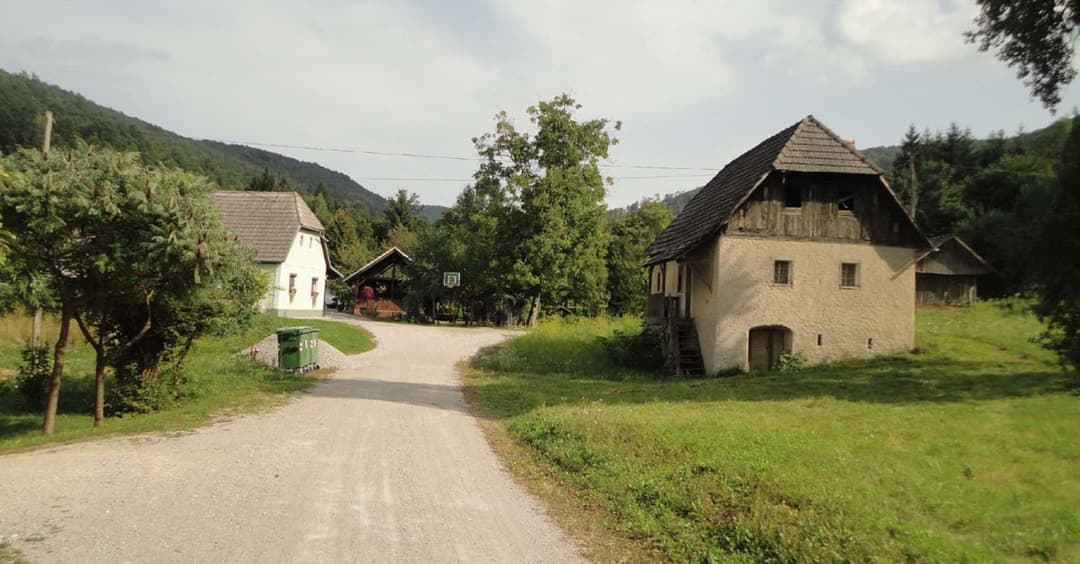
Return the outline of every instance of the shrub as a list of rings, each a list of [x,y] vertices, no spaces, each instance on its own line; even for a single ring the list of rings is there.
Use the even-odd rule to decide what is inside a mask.
[[[636,329],[626,330],[615,329],[610,337],[601,336],[596,339],[601,345],[613,365],[624,368],[631,368],[643,371],[658,370],[663,367],[663,358],[662,345],[659,335],[646,328],[641,327]]]
[[[110,415],[116,415],[132,413],[151,413],[174,405],[185,396],[185,385],[187,381],[183,366],[174,364],[151,371],[139,372],[136,365],[133,363],[122,367],[118,370],[115,385],[111,387],[107,409]]]
[[[797,372],[806,368],[808,364],[808,360],[805,354],[801,352],[795,353],[785,353],[781,354],[777,361],[776,370],[780,372]]]
[[[48,393],[51,376],[51,360],[48,346],[38,346],[28,345],[21,351],[22,361],[17,369],[16,386],[19,392],[23,397],[25,408],[30,411],[36,411],[43,410]]]

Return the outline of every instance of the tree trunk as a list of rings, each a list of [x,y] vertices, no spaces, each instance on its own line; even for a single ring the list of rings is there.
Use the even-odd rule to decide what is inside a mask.
[[[50,435],[54,432],[61,381],[66,354],[66,347],[68,343],[69,331],[72,314],[70,306],[64,304],[62,311],[59,333],[54,349],[53,367],[51,376],[49,393],[44,416],[43,434]]]
[[[538,291],[532,298],[529,315],[527,321],[527,325],[530,327],[536,327],[540,313],[541,303],[541,297]]]
[[[106,367],[105,356],[101,351],[96,354],[95,373],[95,399],[94,410],[93,427],[101,427],[104,417],[105,389],[105,371]]]

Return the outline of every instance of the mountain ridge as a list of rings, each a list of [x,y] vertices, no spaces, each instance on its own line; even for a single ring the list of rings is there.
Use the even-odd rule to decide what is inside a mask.
[[[0,69],[0,152],[10,152],[19,147],[40,147],[42,134],[41,117],[47,109],[57,117],[53,130],[52,147],[71,147],[78,139],[119,150],[138,151],[146,162],[181,168],[206,175],[226,190],[241,190],[252,178],[265,170],[288,179],[303,192],[312,194],[321,183],[330,198],[361,203],[373,214],[386,208],[386,198],[369,190],[345,174],[320,165],[257,148],[187,137],[95,102],[76,92],[48,83],[29,73],[13,73]]]

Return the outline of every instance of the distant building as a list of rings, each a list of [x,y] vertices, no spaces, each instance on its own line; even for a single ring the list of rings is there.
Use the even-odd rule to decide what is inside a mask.
[[[256,250],[256,262],[266,275],[272,287],[260,303],[261,310],[285,316],[317,316],[322,315],[327,276],[341,276],[330,264],[324,227],[299,194],[292,192],[271,192],[230,191],[213,193],[213,200],[221,215],[224,225],[235,234],[238,240]]]
[[[709,374],[728,369],[770,370],[784,353],[800,353],[813,362],[904,351],[914,348],[916,258],[931,246],[897,200],[877,167],[810,115],[755,146],[723,167],[646,250],[649,279],[647,322],[663,332],[667,360],[677,372]]]
[[[936,305],[969,306],[978,299],[978,278],[994,271],[985,260],[976,253],[963,241],[954,235],[946,235],[930,239],[934,249],[925,254],[917,263],[916,286],[917,304],[922,305]]]

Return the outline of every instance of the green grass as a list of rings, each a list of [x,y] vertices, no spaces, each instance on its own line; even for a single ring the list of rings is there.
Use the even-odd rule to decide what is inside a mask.
[[[597,529],[613,537],[622,548],[591,553],[598,559],[697,561],[998,561],[1020,559],[1075,561],[1080,557],[1080,399],[1053,356],[1030,340],[1043,329],[1033,317],[982,304],[970,309],[920,311],[918,321],[919,353],[815,367],[798,373],[750,374],[718,379],[664,381],[609,366],[594,338],[633,324],[629,320],[553,323],[476,358],[468,393],[511,444],[501,450],[521,476],[548,476],[556,483],[564,513],[588,512]]]
[[[266,366],[254,364],[242,352],[252,344],[271,334],[277,327],[295,325],[320,325],[322,338],[349,355],[369,350],[374,346],[368,333],[352,325],[322,320],[299,320],[260,315],[249,328],[236,335],[207,337],[197,342],[185,364],[188,382],[184,385],[184,398],[171,407],[155,413],[108,418],[102,428],[92,428],[93,350],[80,340],[69,348],[66,374],[61,386],[61,399],[55,434],[47,437],[40,434],[41,414],[28,412],[23,408],[22,399],[4,380],[13,377],[22,342],[16,330],[29,323],[27,319],[14,318],[0,322],[0,420],[0,454],[48,444],[71,442],[119,434],[186,430],[200,426],[224,414],[256,410],[280,405],[295,393],[308,387],[318,380],[318,374],[300,376],[282,374]],[[51,321],[46,332],[47,339],[55,338]]]
[[[279,327],[304,326],[316,326],[320,328],[320,338],[333,346],[345,354],[352,355],[363,353],[373,349],[375,345],[372,335],[361,327],[337,321],[310,319],[297,319],[276,317],[271,319],[276,322],[275,329]]]

